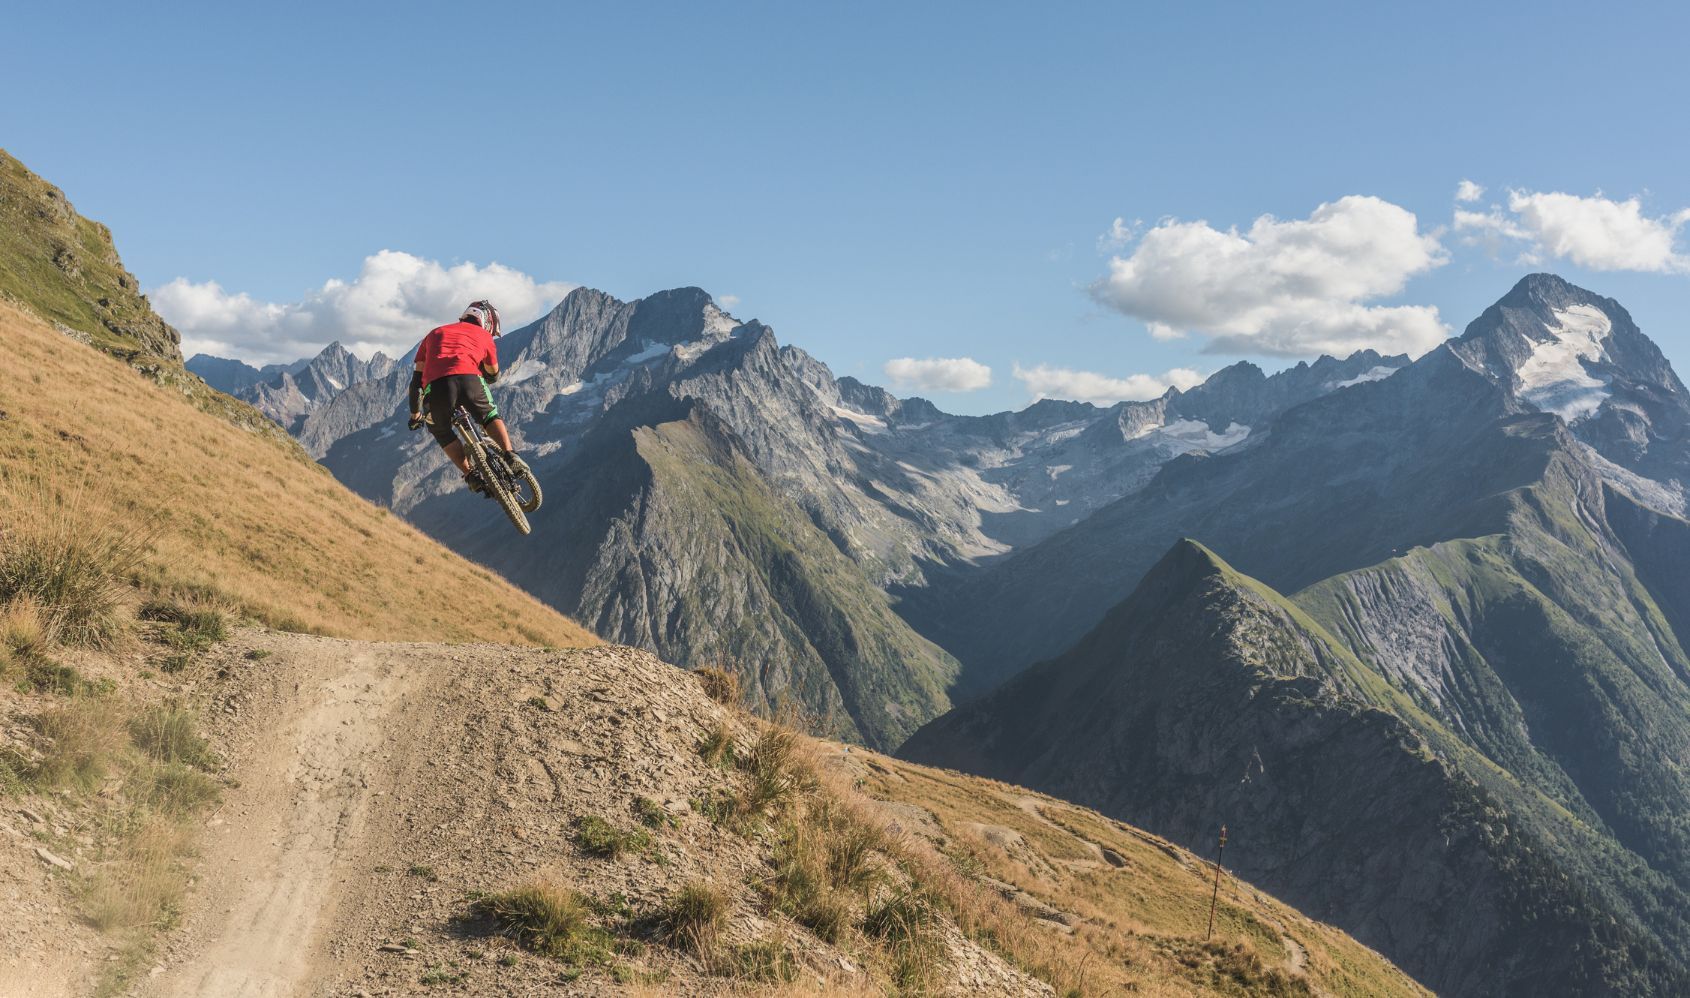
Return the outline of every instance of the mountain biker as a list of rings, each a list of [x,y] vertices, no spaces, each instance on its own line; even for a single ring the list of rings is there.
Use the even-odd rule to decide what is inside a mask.
[[[488,384],[497,380],[500,372],[494,340],[501,335],[497,311],[489,301],[479,299],[467,306],[457,322],[432,329],[423,339],[417,351],[408,393],[410,415],[407,426],[413,431],[425,425],[463,475],[466,484],[472,491],[483,492],[486,485],[472,467],[461,442],[456,439],[451,426],[453,413],[460,405],[488,431],[514,470],[523,471],[527,467],[514,452],[508,431],[488,390]]]

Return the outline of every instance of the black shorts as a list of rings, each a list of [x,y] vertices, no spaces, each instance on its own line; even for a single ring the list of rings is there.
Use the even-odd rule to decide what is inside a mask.
[[[431,434],[444,447],[456,439],[451,427],[453,412],[461,405],[482,427],[499,417],[499,412],[491,397],[484,379],[478,375],[460,374],[442,377],[424,386],[422,390],[423,407]]]

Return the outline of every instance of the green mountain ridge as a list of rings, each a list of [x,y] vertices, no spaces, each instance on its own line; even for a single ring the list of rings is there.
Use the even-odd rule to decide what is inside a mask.
[[[904,757],[1040,788],[1202,849],[1222,822],[1230,826],[1229,866],[1383,950],[1428,986],[1455,994],[1667,993],[1690,980],[1661,938],[1682,895],[1656,875],[1630,892],[1653,900],[1633,907],[1603,885],[1627,860],[1583,822],[1486,760],[1367,665],[1299,605],[1230,567],[1201,544],[1182,540],[1149,572],[1136,590],[1073,649],[923,728],[899,752]],[[1589,850],[1608,853],[1578,869],[1568,859]]]

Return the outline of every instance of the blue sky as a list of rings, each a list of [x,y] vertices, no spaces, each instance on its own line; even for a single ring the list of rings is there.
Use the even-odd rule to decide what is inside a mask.
[[[495,262],[509,269],[485,281],[525,308],[576,282],[626,297],[696,283],[846,373],[884,384],[890,359],[967,358],[992,369],[990,388],[923,392],[955,412],[1024,405],[1034,390],[1103,395],[1165,384],[1172,369],[1203,373],[1243,357],[1277,368],[1334,343],[1421,346],[1439,322],[1455,332],[1527,271],[1547,268],[1622,301],[1673,359],[1690,360],[1690,228],[1690,144],[1681,125],[1690,85],[1680,66],[1690,15],[1665,3],[1593,12],[1566,5],[990,4],[216,5],[33,5],[7,14],[9,49],[0,69],[0,144],[64,189],[82,212],[111,224],[128,265],[188,334],[264,360],[330,336],[380,345],[424,303],[443,302]],[[915,366],[908,386],[979,383],[965,371]],[[1464,178],[1485,188],[1456,228],[1454,191]],[[380,302],[383,274],[409,288],[409,305]],[[1252,227],[1263,214],[1296,224],[1327,203],[1325,224]],[[1114,243],[1100,243],[1118,217],[1129,227]],[[1111,256],[1131,265],[1112,283]]]

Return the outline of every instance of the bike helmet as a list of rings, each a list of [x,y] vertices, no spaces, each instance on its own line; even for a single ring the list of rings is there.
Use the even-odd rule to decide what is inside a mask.
[[[485,329],[495,338],[500,336],[501,332],[498,314],[495,307],[488,300],[478,300],[469,304],[460,317],[459,322],[473,322]]]

